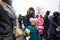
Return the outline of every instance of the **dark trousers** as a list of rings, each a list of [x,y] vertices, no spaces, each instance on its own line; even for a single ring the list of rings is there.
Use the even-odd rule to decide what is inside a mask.
[[[50,40],[57,40],[56,35],[52,34],[50,36]]]
[[[47,35],[48,29],[47,31],[45,28],[44,33],[43,35],[46,40],[48,35],[48,33]]]
[[[41,39],[42,40],[42,36],[44,35],[40,35]]]
[[[22,28],[22,23],[19,23],[19,26],[21,30]]]
[[[60,38],[57,38],[57,40],[60,40]]]
[[[0,35],[0,40],[14,40],[13,37],[13,35],[11,34],[7,34],[9,35]]]

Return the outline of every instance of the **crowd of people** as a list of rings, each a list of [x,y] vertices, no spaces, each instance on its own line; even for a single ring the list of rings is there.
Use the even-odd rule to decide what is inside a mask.
[[[34,39],[38,40],[44,40],[42,39],[51,40],[60,40],[60,13],[56,11],[52,13],[54,14],[50,16],[49,17],[50,11],[47,11],[44,17],[43,16],[42,14],[36,15],[35,16],[35,11],[33,7],[30,7],[27,12],[27,15],[23,17],[22,15],[23,19],[22,18],[23,22],[24,26],[25,26],[24,31],[26,30],[26,28],[30,30],[30,35],[29,33],[30,37],[30,40],[36,40]],[[34,32],[38,31],[37,34]],[[39,38],[38,36],[40,36],[40,39]],[[25,36],[29,34],[27,33],[27,34]],[[21,23],[20,21],[19,23]],[[21,25],[20,27],[22,27]],[[39,35],[38,33],[39,31]],[[35,25],[34,26],[34,24],[35,24]],[[38,38],[37,39],[37,37],[38,37]],[[26,32],[25,32],[25,33],[26,33]]]
[[[12,6],[12,0],[0,0],[0,40],[16,40],[16,38],[20,38],[22,35],[23,39],[18,39],[21,40],[44,40],[42,39],[47,40],[60,40],[60,13],[57,11],[53,12],[53,15],[49,16],[50,12],[49,10],[47,11],[45,16],[43,18],[43,14],[39,13],[41,14],[35,15],[35,11],[33,7],[30,7],[28,10],[26,15],[24,16],[23,17],[20,13],[18,19],[19,25],[19,29],[17,26],[17,20],[16,22],[17,18],[15,14],[15,12]],[[24,29],[23,26],[22,25],[24,25]]]

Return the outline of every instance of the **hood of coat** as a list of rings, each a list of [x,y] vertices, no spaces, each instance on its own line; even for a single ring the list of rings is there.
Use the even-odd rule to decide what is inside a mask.
[[[59,17],[59,12],[55,12],[57,11],[53,12],[53,16],[56,18]]]
[[[12,6],[12,0],[3,0],[4,2],[11,6]]]

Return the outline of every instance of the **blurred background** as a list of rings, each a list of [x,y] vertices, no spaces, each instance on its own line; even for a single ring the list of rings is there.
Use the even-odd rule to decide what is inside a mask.
[[[19,14],[22,14],[23,16],[26,15],[27,11],[29,7],[34,7],[36,15],[37,13],[38,15],[38,9],[39,11],[39,12],[43,14],[44,15],[47,10],[50,10],[51,12],[50,16],[51,14],[52,16],[52,12],[57,11],[59,11],[60,10],[59,6],[60,8],[60,2],[59,4],[60,0],[13,0],[13,6],[16,12],[17,17]]]
[[[35,14],[38,15],[39,13],[43,14],[43,17],[48,9],[50,12],[50,17],[52,15],[54,11],[56,11],[60,12],[60,0],[11,0],[13,1],[12,4],[14,5],[12,5],[14,8],[16,12],[17,18],[17,25],[19,28],[18,17],[20,13],[23,17],[24,16],[27,14],[27,10],[31,7],[33,7],[35,10]],[[24,28],[24,24],[23,24],[22,25],[23,29]],[[16,39],[19,40],[21,39]],[[23,22],[22,20],[22,24]]]

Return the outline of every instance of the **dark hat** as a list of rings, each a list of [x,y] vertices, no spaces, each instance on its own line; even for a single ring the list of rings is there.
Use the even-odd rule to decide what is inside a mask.
[[[58,17],[59,16],[59,12],[55,11],[54,13],[53,11],[53,15],[54,17]]]
[[[50,11],[48,11],[47,10],[46,15],[49,15],[50,13]]]

